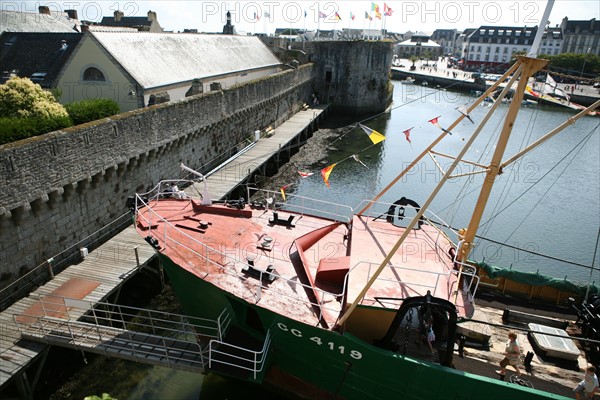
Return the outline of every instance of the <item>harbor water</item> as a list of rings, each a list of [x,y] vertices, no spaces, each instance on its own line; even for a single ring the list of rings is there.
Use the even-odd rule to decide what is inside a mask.
[[[479,235],[490,240],[481,240],[470,258],[499,266],[585,283],[590,282],[600,283],[600,256],[595,250],[600,223],[600,118],[586,116],[521,160],[507,167],[499,177],[483,219]],[[351,129],[332,141],[327,158],[317,163],[299,166],[301,170],[315,174],[303,180],[299,175],[290,184],[286,193],[310,197],[354,207],[371,198],[384,187],[433,140],[442,132],[429,121],[436,117],[441,127],[446,128],[460,115],[456,108],[473,101],[474,97],[466,94],[394,82],[394,97],[391,112],[363,121],[364,125],[385,135],[386,139],[375,146],[360,128]],[[276,398],[280,397],[256,386],[209,375],[194,374],[98,357],[71,380],[70,389],[56,392],[51,399],[81,399],[80,393],[101,395],[104,390],[120,400],[173,399],[189,400],[208,399]],[[484,175],[474,174],[451,179],[429,209],[456,229],[466,227]],[[553,107],[533,105],[522,106],[506,155],[513,155],[563,122],[575,113]],[[433,159],[427,156],[380,200],[390,204],[404,196],[423,205],[429,193],[439,182],[441,175]],[[467,151],[467,159],[476,164],[485,164],[494,150],[491,140],[496,138],[508,106],[500,105],[497,113],[490,120],[480,136]],[[466,118],[442,142],[436,151],[450,155],[457,154],[472,134],[474,126]],[[470,115],[475,122],[481,121],[491,105],[487,104],[472,111]],[[329,176],[330,188],[324,184],[319,169],[337,163]],[[474,164],[460,164],[456,174],[467,174],[478,170]],[[435,159],[444,172],[452,160],[439,155]],[[403,132],[409,130],[410,144]],[[552,256],[547,258],[537,253]]]

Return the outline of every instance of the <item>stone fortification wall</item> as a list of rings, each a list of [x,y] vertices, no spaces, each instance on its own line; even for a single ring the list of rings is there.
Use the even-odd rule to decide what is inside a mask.
[[[284,72],[222,91],[210,92],[179,101],[136,110],[101,120],[7,145],[0,146],[0,287],[101,228],[126,213],[125,201],[129,195],[151,189],[159,180],[182,176],[178,166],[182,162],[194,169],[203,170],[220,156],[236,151],[249,143],[246,139],[254,137],[254,131],[284,121],[310,99],[312,70],[313,66],[309,64],[298,69]]]
[[[393,87],[390,81],[393,44],[391,41],[319,41],[311,43],[309,51],[310,59],[315,65],[314,71],[313,90],[319,97],[321,102],[331,104],[333,112],[342,113],[367,114],[383,112],[391,103],[393,95]]]

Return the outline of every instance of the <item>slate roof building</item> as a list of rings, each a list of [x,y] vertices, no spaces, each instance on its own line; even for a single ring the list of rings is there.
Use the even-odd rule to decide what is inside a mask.
[[[56,79],[60,71],[81,39],[83,35],[76,32],[52,33],[5,32],[0,37],[0,84],[5,83],[12,75],[29,78],[34,82],[39,84],[44,88],[53,88],[57,86]]]
[[[436,29],[431,36],[430,39],[442,47],[442,54],[447,55],[453,55],[457,52],[456,45],[456,38],[462,33],[454,29]]]
[[[114,12],[112,17],[103,17],[101,21],[97,25],[126,28],[134,28],[139,31],[148,32],[153,32],[157,33],[164,32],[158,21],[156,12],[148,11],[147,16],[125,16],[123,11],[118,10]]]
[[[569,21],[566,16],[560,24],[564,34],[564,40],[563,51],[564,53],[593,54],[600,56],[600,22],[595,19],[587,20],[577,20]]]
[[[58,85],[62,90],[61,102],[70,102],[92,97],[112,98],[118,103],[122,112],[145,106],[154,98],[173,100],[183,99],[189,91],[195,93],[209,91],[212,84],[217,83],[223,88],[281,71],[281,63],[259,38],[250,36],[155,33],[142,32],[124,33],[88,31],[79,43],[59,77]]]
[[[438,44],[430,40],[430,36],[422,32],[412,33],[411,38],[394,46],[394,53],[401,58],[410,58],[411,56],[436,58],[442,55],[442,47]]]
[[[529,52],[538,30],[537,26],[533,27],[493,26],[482,26],[477,29],[468,37],[466,45],[465,62],[465,66],[478,67],[489,67],[506,66],[509,62],[515,52]],[[563,41],[562,33],[560,28],[547,28],[544,33],[538,54],[542,54],[555,55],[561,52]]]
[[[9,9],[4,9],[0,10],[0,33],[5,32],[79,32],[81,23],[78,19],[76,10],[67,10],[64,12],[59,12],[51,11],[49,7],[40,5],[38,13],[30,12],[13,11]]]

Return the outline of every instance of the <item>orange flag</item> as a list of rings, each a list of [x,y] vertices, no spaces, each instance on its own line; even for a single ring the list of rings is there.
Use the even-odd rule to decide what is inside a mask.
[[[330,186],[329,181],[329,177],[333,168],[338,164],[336,163],[333,164],[321,170],[321,174],[323,178],[324,182],[327,186],[329,188]]]

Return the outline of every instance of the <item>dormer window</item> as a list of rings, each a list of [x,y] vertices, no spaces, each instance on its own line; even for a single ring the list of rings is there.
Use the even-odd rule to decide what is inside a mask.
[[[491,29],[488,31],[488,35],[492,36],[493,35],[494,35],[495,30]]]
[[[89,67],[84,71],[83,76],[83,80],[86,81],[106,81],[104,74],[97,68],[93,67]]]

